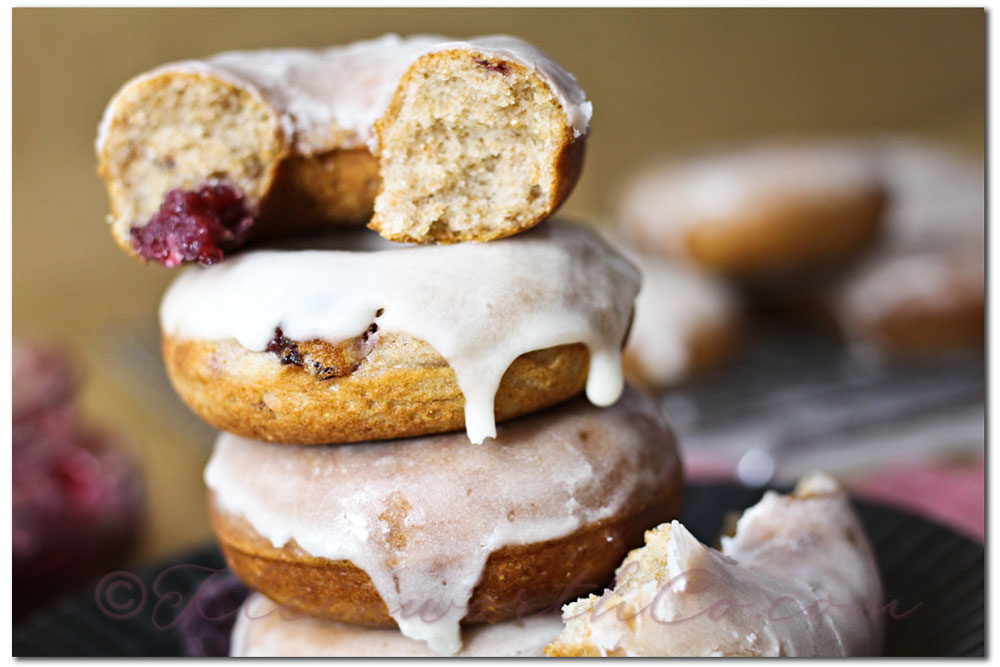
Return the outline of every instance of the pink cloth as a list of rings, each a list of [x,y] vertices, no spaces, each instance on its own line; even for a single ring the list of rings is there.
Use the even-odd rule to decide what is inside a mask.
[[[983,541],[985,532],[985,471],[984,458],[965,464],[927,462],[888,467],[869,474],[844,480],[856,497],[885,505],[889,505],[943,524],[968,536]],[[726,482],[737,483],[732,462],[720,460],[716,456],[685,455],[685,477],[688,481],[713,483]]]
[[[946,525],[983,542],[985,531],[985,471],[984,458],[969,464],[943,464],[939,463],[913,464],[891,468],[853,481],[850,485],[856,497],[896,506],[915,514],[922,515]]]

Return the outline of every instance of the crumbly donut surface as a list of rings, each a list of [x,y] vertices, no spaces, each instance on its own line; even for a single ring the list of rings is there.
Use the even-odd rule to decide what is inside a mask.
[[[376,124],[380,145],[379,160],[383,180],[370,227],[390,240],[408,242],[435,242],[488,241],[525,231],[553,213],[570,193],[583,166],[584,136],[575,137],[562,106],[545,81],[525,64],[463,49],[456,49],[424,55],[407,71],[386,114]]]
[[[109,103],[98,132],[98,166],[110,196],[112,236],[129,254],[138,255],[132,231],[149,224],[170,191],[193,192],[212,183],[234,188],[254,222],[249,234],[258,238],[369,222],[391,240],[427,243],[500,238],[523,231],[551,215],[571,191],[579,175],[591,107],[573,77],[528,43],[504,35],[453,42],[439,36],[386,37],[318,51],[295,49],[222,53],[207,59],[168,64],[128,81]]]
[[[363,336],[336,344],[319,341],[294,342],[303,364],[281,363],[286,352],[253,352],[232,341],[195,341],[163,336],[163,357],[174,388],[192,410],[216,428],[250,438],[275,442],[303,444],[341,443],[406,437],[463,429],[465,401],[450,366],[428,344],[403,334],[381,333],[372,344]],[[574,343],[518,356],[503,376],[495,400],[496,420],[505,420],[553,405],[581,393],[586,385],[589,357],[586,346]]]

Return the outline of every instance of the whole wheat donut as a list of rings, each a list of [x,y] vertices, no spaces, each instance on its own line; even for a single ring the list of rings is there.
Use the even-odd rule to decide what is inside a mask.
[[[314,444],[403,437],[465,428],[474,443],[494,434],[496,419],[506,419],[562,401],[583,391],[599,406],[615,402],[622,389],[621,353],[640,276],[633,266],[586,227],[554,221],[522,235],[486,244],[402,247],[382,251],[276,250],[246,252],[217,266],[188,268],[168,290],[161,306],[164,357],[168,374],[184,402],[214,426],[240,435],[269,441]]]
[[[106,108],[97,139],[98,166],[110,196],[112,234],[121,247],[131,254],[172,266],[188,261],[215,263],[250,236],[265,237],[346,224],[368,223],[389,239],[420,242],[486,241],[523,231],[549,216],[571,192],[581,168],[592,107],[572,76],[527,42],[503,35],[456,42],[440,36],[386,37],[318,51],[293,49],[222,53],[207,59],[167,64],[131,79],[117,92]]]
[[[871,253],[826,284],[820,302],[848,342],[855,348],[881,357],[896,358],[933,357],[983,348],[985,337],[985,180],[983,162],[949,146],[915,138],[889,137],[875,141],[881,177],[889,188],[890,204],[886,214],[885,238]]]
[[[688,261],[712,272],[740,279],[762,279],[796,273],[851,257],[875,240],[886,198],[884,189],[877,177],[875,159],[865,148],[848,143],[772,141],[650,165],[626,184],[617,221],[643,248]]]
[[[348,624],[310,616],[281,607],[261,594],[252,594],[239,611],[232,633],[230,656],[235,657],[437,657],[425,644],[409,638],[394,629],[373,628]],[[462,634],[463,648],[455,657],[544,657],[544,647],[561,631],[562,623],[559,613],[544,613],[495,624],[481,624],[465,628]]]
[[[374,627],[398,626],[406,636],[427,641],[436,652],[453,653],[460,649],[459,622],[498,622],[555,607],[583,591],[603,587],[626,551],[640,543],[644,529],[677,515],[681,494],[681,470],[673,437],[653,400],[631,388],[614,407],[601,409],[580,400],[502,424],[495,442],[471,448],[460,433],[385,442],[315,447],[277,446],[222,433],[204,475],[211,495],[211,521],[231,569],[250,586],[282,605],[314,616]]]

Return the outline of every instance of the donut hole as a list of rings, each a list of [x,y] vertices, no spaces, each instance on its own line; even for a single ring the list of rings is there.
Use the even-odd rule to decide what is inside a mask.
[[[431,54],[417,61],[403,81],[386,116],[377,125],[381,148],[380,156],[383,185],[375,203],[375,218],[371,225],[392,240],[451,242],[497,238],[530,226],[547,215],[558,197],[557,161],[570,138],[562,106],[541,78],[521,64],[461,51]]]
[[[129,85],[121,93],[105,128],[100,169],[108,185],[113,215],[113,232],[120,242],[139,251],[132,230],[149,224],[172,191],[198,192],[208,183],[220,183],[240,194],[248,213],[254,212],[272,174],[269,167],[283,150],[276,118],[260,100],[247,91],[218,79],[195,73],[175,73],[146,78]]]

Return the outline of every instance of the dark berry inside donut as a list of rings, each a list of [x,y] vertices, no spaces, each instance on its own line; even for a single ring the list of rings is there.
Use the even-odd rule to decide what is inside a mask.
[[[505,75],[509,73],[509,67],[504,61],[498,61],[494,62],[486,59],[475,58],[476,64],[489,70]]]
[[[281,365],[294,365],[299,367],[303,367],[303,357],[296,342],[291,340],[284,336],[281,328],[275,328],[275,334],[268,343],[265,351],[278,355]]]
[[[203,185],[197,190],[174,189],[167,193],[159,210],[145,226],[131,228],[130,233],[133,247],[144,258],[157,261],[168,267],[173,267],[185,262],[196,262],[207,265],[221,261],[225,252],[233,249],[244,241],[253,223],[253,217],[246,204],[244,196],[235,186],[214,182]]]

